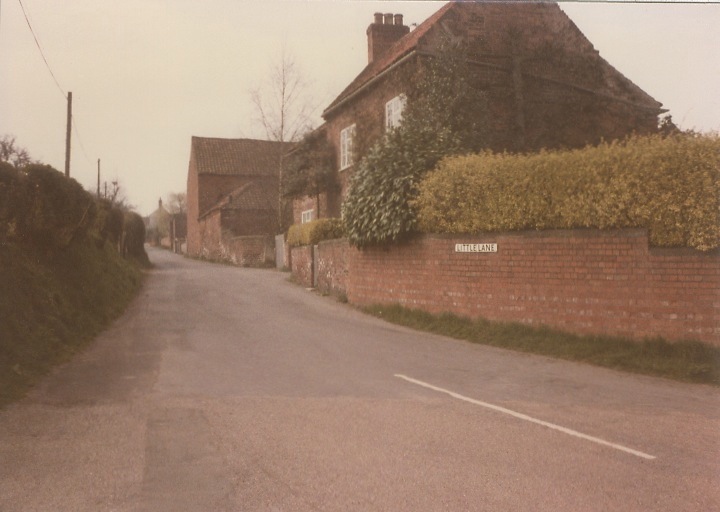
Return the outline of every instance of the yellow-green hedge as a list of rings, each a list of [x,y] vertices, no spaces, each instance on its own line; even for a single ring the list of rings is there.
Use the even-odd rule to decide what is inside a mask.
[[[324,240],[328,240],[338,238],[343,238],[344,234],[342,219],[332,218],[324,218],[310,222],[291,226],[288,232],[288,244],[292,247],[307,245],[314,245]]]
[[[543,153],[532,155],[482,154],[446,159],[421,182],[419,195],[413,206],[417,209],[420,230],[426,232],[460,233],[538,229],[598,228],[603,229],[640,227],[649,229],[651,245],[670,247],[684,246],[706,251],[720,247],[720,138],[716,135],[680,135],[664,138],[657,136],[632,138],[624,142],[608,144],[572,151]]]

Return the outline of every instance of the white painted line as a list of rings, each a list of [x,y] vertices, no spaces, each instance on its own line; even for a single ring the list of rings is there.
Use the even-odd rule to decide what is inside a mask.
[[[399,374],[395,374],[394,376],[414,384],[439,392],[444,393],[454,398],[461,400],[524,420],[550,428],[578,438],[616,449],[645,459],[652,460],[656,457],[621,445],[609,442],[599,438],[587,435],[558,425],[534,418],[518,412],[502,407],[470,398],[448,390]]]

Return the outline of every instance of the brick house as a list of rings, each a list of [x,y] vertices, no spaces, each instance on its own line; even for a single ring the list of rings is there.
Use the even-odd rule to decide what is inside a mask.
[[[368,29],[368,64],[323,112],[324,124],[320,127],[334,148],[340,188],[320,196],[295,199],[293,205],[294,222],[299,223],[318,217],[318,206],[322,217],[339,217],[342,200],[347,192],[348,177],[362,153],[387,129],[400,122],[409,73],[423,58],[431,58],[443,37],[462,42],[469,48],[470,64],[477,74],[476,81],[486,95],[490,120],[489,147],[495,151],[528,152],[546,148],[573,148],[621,138],[633,133],[651,133],[657,130],[661,105],[605,61],[570,19],[554,2],[450,2],[412,31],[404,24],[402,14],[376,14]]]
[[[250,265],[267,263],[274,259],[273,238],[278,228],[279,165],[282,153],[289,149],[288,143],[248,139],[231,139],[192,137],[187,186],[187,253],[192,257],[229,261],[237,264]]]

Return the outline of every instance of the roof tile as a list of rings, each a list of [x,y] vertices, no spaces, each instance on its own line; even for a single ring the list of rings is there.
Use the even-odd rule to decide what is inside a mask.
[[[198,174],[261,176],[275,175],[278,173],[280,157],[282,153],[288,150],[293,144],[272,141],[249,139],[232,139],[196,137],[192,136],[192,150],[194,154]]]

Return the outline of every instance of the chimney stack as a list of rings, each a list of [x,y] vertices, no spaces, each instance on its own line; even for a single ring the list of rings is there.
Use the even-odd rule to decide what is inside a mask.
[[[377,59],[384,53],[397,41],[410,32],[410,28],[403,24],[403,14],[383,13],[374,13],[374,22],[367,28],[368,44],[368,62],[370,63]]]

